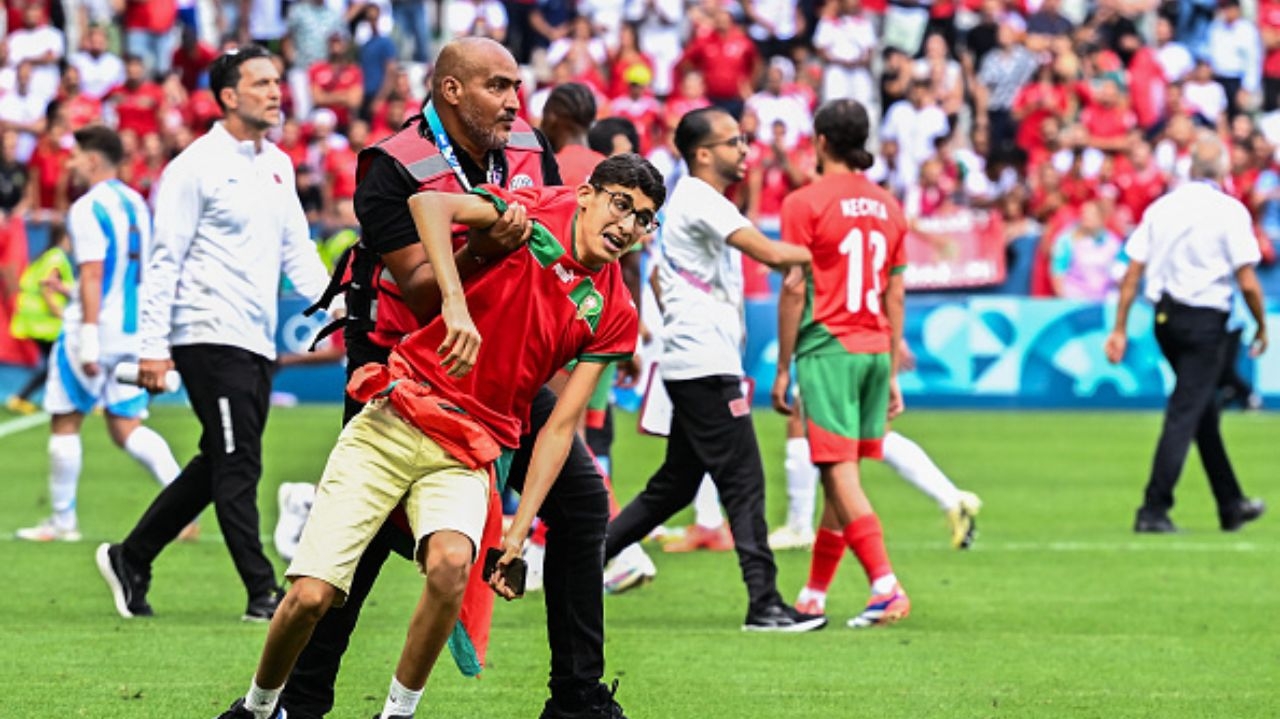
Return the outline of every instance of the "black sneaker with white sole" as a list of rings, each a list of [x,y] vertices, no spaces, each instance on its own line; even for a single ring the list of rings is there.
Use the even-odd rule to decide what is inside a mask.
[[[250,599],[242,619],[247,622],[270,622],[276,611],[283,596],[283,590],[274,587],[269,593]]]
[[[798,633],[820,630],[827,625],[827,618],[822,615],[813,615],[801,613],[789,605],[781,603],[749,612],[742,627],[743,631],[755,632]]]
[[[111,591],[117,611],[123,618],[150,617],[154,613],[146,598],[149,587],[149,578],[145,573],[135,570],[124,558],[121,545],[104,543],[97,548],[95,556],[96,563],[101,575]]]

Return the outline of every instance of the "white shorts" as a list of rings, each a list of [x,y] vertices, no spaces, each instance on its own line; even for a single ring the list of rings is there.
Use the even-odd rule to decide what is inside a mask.
[[[44,411],[54,415],[75,413],[88,414],[98,407],[115,416],[132,419],[146,419],[149,400],[148,392],[138,386],[117,382],[114,378],[116,365],[122,362],[137,362],[136,355],[104,352],[99,363],[101,370],[96,377],[86,377],[76,357],[75,347],[69,346],[65,333],[54,344],[50,354],[43,403]]]

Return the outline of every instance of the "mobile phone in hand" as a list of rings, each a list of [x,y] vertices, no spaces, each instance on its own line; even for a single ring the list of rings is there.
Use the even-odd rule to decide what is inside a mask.
[[[504,582],[514,591],[517,596],[522,596],[525,592],[527,572],[527,563],[521,558],[517,557],[502,568]],[[481,579],[488,582],[498,567],[498,562],[505,553],[500,547],[492,547],[487,550]]]

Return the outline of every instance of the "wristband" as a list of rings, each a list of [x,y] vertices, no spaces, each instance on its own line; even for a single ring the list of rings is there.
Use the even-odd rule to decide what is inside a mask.
[[[78,358],[81,364],[97,363],[101,357],[98,325],[94,324],[85,324],[80,327],[78,337]]]

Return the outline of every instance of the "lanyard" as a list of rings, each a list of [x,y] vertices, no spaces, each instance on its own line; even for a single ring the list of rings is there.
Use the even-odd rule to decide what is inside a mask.
[[[471,192],[472,186],[461,167],[450,139],[445,131],[433,104],[428,102],[424,111],[425,118],[435,139],[435,143],[439,151],[446,161],[465,190]],[[490,152],[488,158],[487,180],[492,185],[503,186],[503,172],[495,163],[494,153]]]

